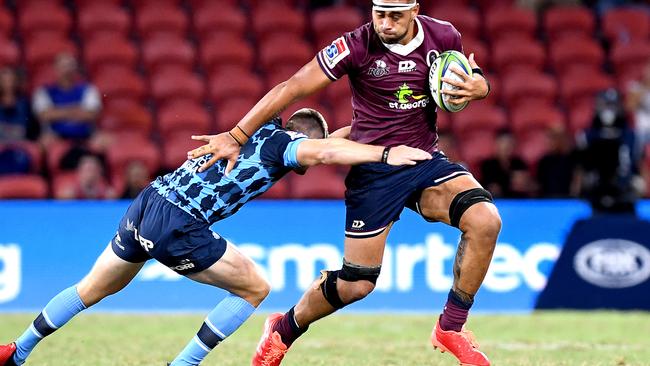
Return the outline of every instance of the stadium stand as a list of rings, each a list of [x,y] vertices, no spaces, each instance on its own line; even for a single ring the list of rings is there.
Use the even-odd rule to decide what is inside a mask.
[[[105,106],[98,127],[110,137],[108,146],[92,146],[95,151],[106,155],[112,176],[118,177],[125,161],[142,158],[152,174],[171,168],[182,159],[181,151],[194,144],[187,135],[223,131],[244,115],[269,88],[284,80],[329,42],[369,19],[368,1],[358,0],[337,1],[335,6],[314,6],[305,0],[260,1],[256,0],[20,0],[0,6],[0,65],[23,65],[28,91],[53,79],[52,58],[64,51],[81,57],[86,76],[98,86]],[[613,85],[624,91],[629,81],[638,80],[650,55],[650,13],[631,7],[612,8],[601,14],[586,6],[568,5],[548,6],[539,11],[521,7],[509,0],[452,0],[423,3],[421,13],[452,22],[462,33],[465,53],[475,52],[477,61],[488,73],[492,88],[490,99],[475,103],[460,114],[438,114],[438,129],[453,133],[463,160],[472,168],[494,152],[493,137],[498,130],[511,129],[524,147],[520,152],[532,167],[543,150],[543,129],[559,123],[573,135],[591,124],[594,94]],[[303,177],[293,177],[264,195],[270,198],[341,197],[341,175],[320,169]],[[301,103],[321,110],[333,130],[349,123],[353,115],[347,78]],[[58,163],[68,144],[64,140],[49,148],[42,165],[35,172],[51,180],[59,174]],[[47,196],[48,188],[31,190],[32,197]],[[144,154],[132,146],[134,142],[143,146]]]

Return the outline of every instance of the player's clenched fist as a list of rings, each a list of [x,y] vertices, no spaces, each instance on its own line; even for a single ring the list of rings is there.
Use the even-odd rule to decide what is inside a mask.
[[[403,165],[415,165],[419,161],[432,159],[432,155],[425,151],[420,149],[410,147],[403,145],[399,145],[401,146],[394,147],[389,150],[386,162],[387,164],[396,166]]]
[[[228,160],[225,173],[228,174],[233,168],[239,155],[240,150],[240,146],[230,133],[225,132],[217,135],[210,135],[192,136],[192,140],[196,140],[206,142],[206,144],[190,151],[187,154],[188,159],[194,159],[208,154],[212,154],[212,158],[199,168],[199,172],[202,172],[214,164],[219,160],[224,159]]]

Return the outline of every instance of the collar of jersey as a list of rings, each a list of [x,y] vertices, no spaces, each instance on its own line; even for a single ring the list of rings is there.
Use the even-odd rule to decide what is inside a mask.
[[[424,31],[422,26],[417,16],[415,19],[418,27],[418,32],[416,36],[407,44],[403,45],[399,43],[393,44],[387,44],[382,42],[385,47],[390,51],[399,55],[403,56],[407,56],[416,49],[423,43],[424,39]]]

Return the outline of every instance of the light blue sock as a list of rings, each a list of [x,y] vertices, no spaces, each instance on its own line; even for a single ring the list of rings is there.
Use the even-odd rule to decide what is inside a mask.
[[[77,314],[86,308],[78,294],[76,286],[74,286],[64,290],[54,297],[50,301],[30,326],[15,342],[17,347],[14,357],[14,362],[18,365],[23,364],[36,345],[45,337],[49,335],[64,325]]]
[[[227,337],[233,333],[251,316],[256,308],[242,298],[232,294],[230,294],[224,299],[210,312],[196,335],[187,345],[171,364],[171,366],[197,366],[204,359],[211,350]]]

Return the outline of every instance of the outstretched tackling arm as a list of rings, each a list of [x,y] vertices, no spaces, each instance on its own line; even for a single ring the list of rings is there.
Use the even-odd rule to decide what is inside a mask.
[[[244,144],[250,136],[266,122],[278,114],[291,104],[329,85],[332,81],[324,73],[314,58],[289,79],[279,84],[269,91],[240,121],[231,131],[211,136],[192,136],[193,139],[208,143],[187,153],[189,159],[196,158],[208,154],[214,155],[210,160],[200,167],[199,171],[203,171],[212,165],[217,161],[225,158],[229,161],[226,170],[226,174],[233,168],[239,153],[240,146]]]
[[[376,146],[357,143],[343,138],[329,138],[327,139],[307,139],[300,143],[297,148],[297,159],[299,164],[303,167],[307,167],[322,164],[332,164],[351,165],[374,162],[383,162],[393,165],[415,165],[418,161],[432,159],[431,155],[425,151],[403,145],[388,149],[382,146]]]

